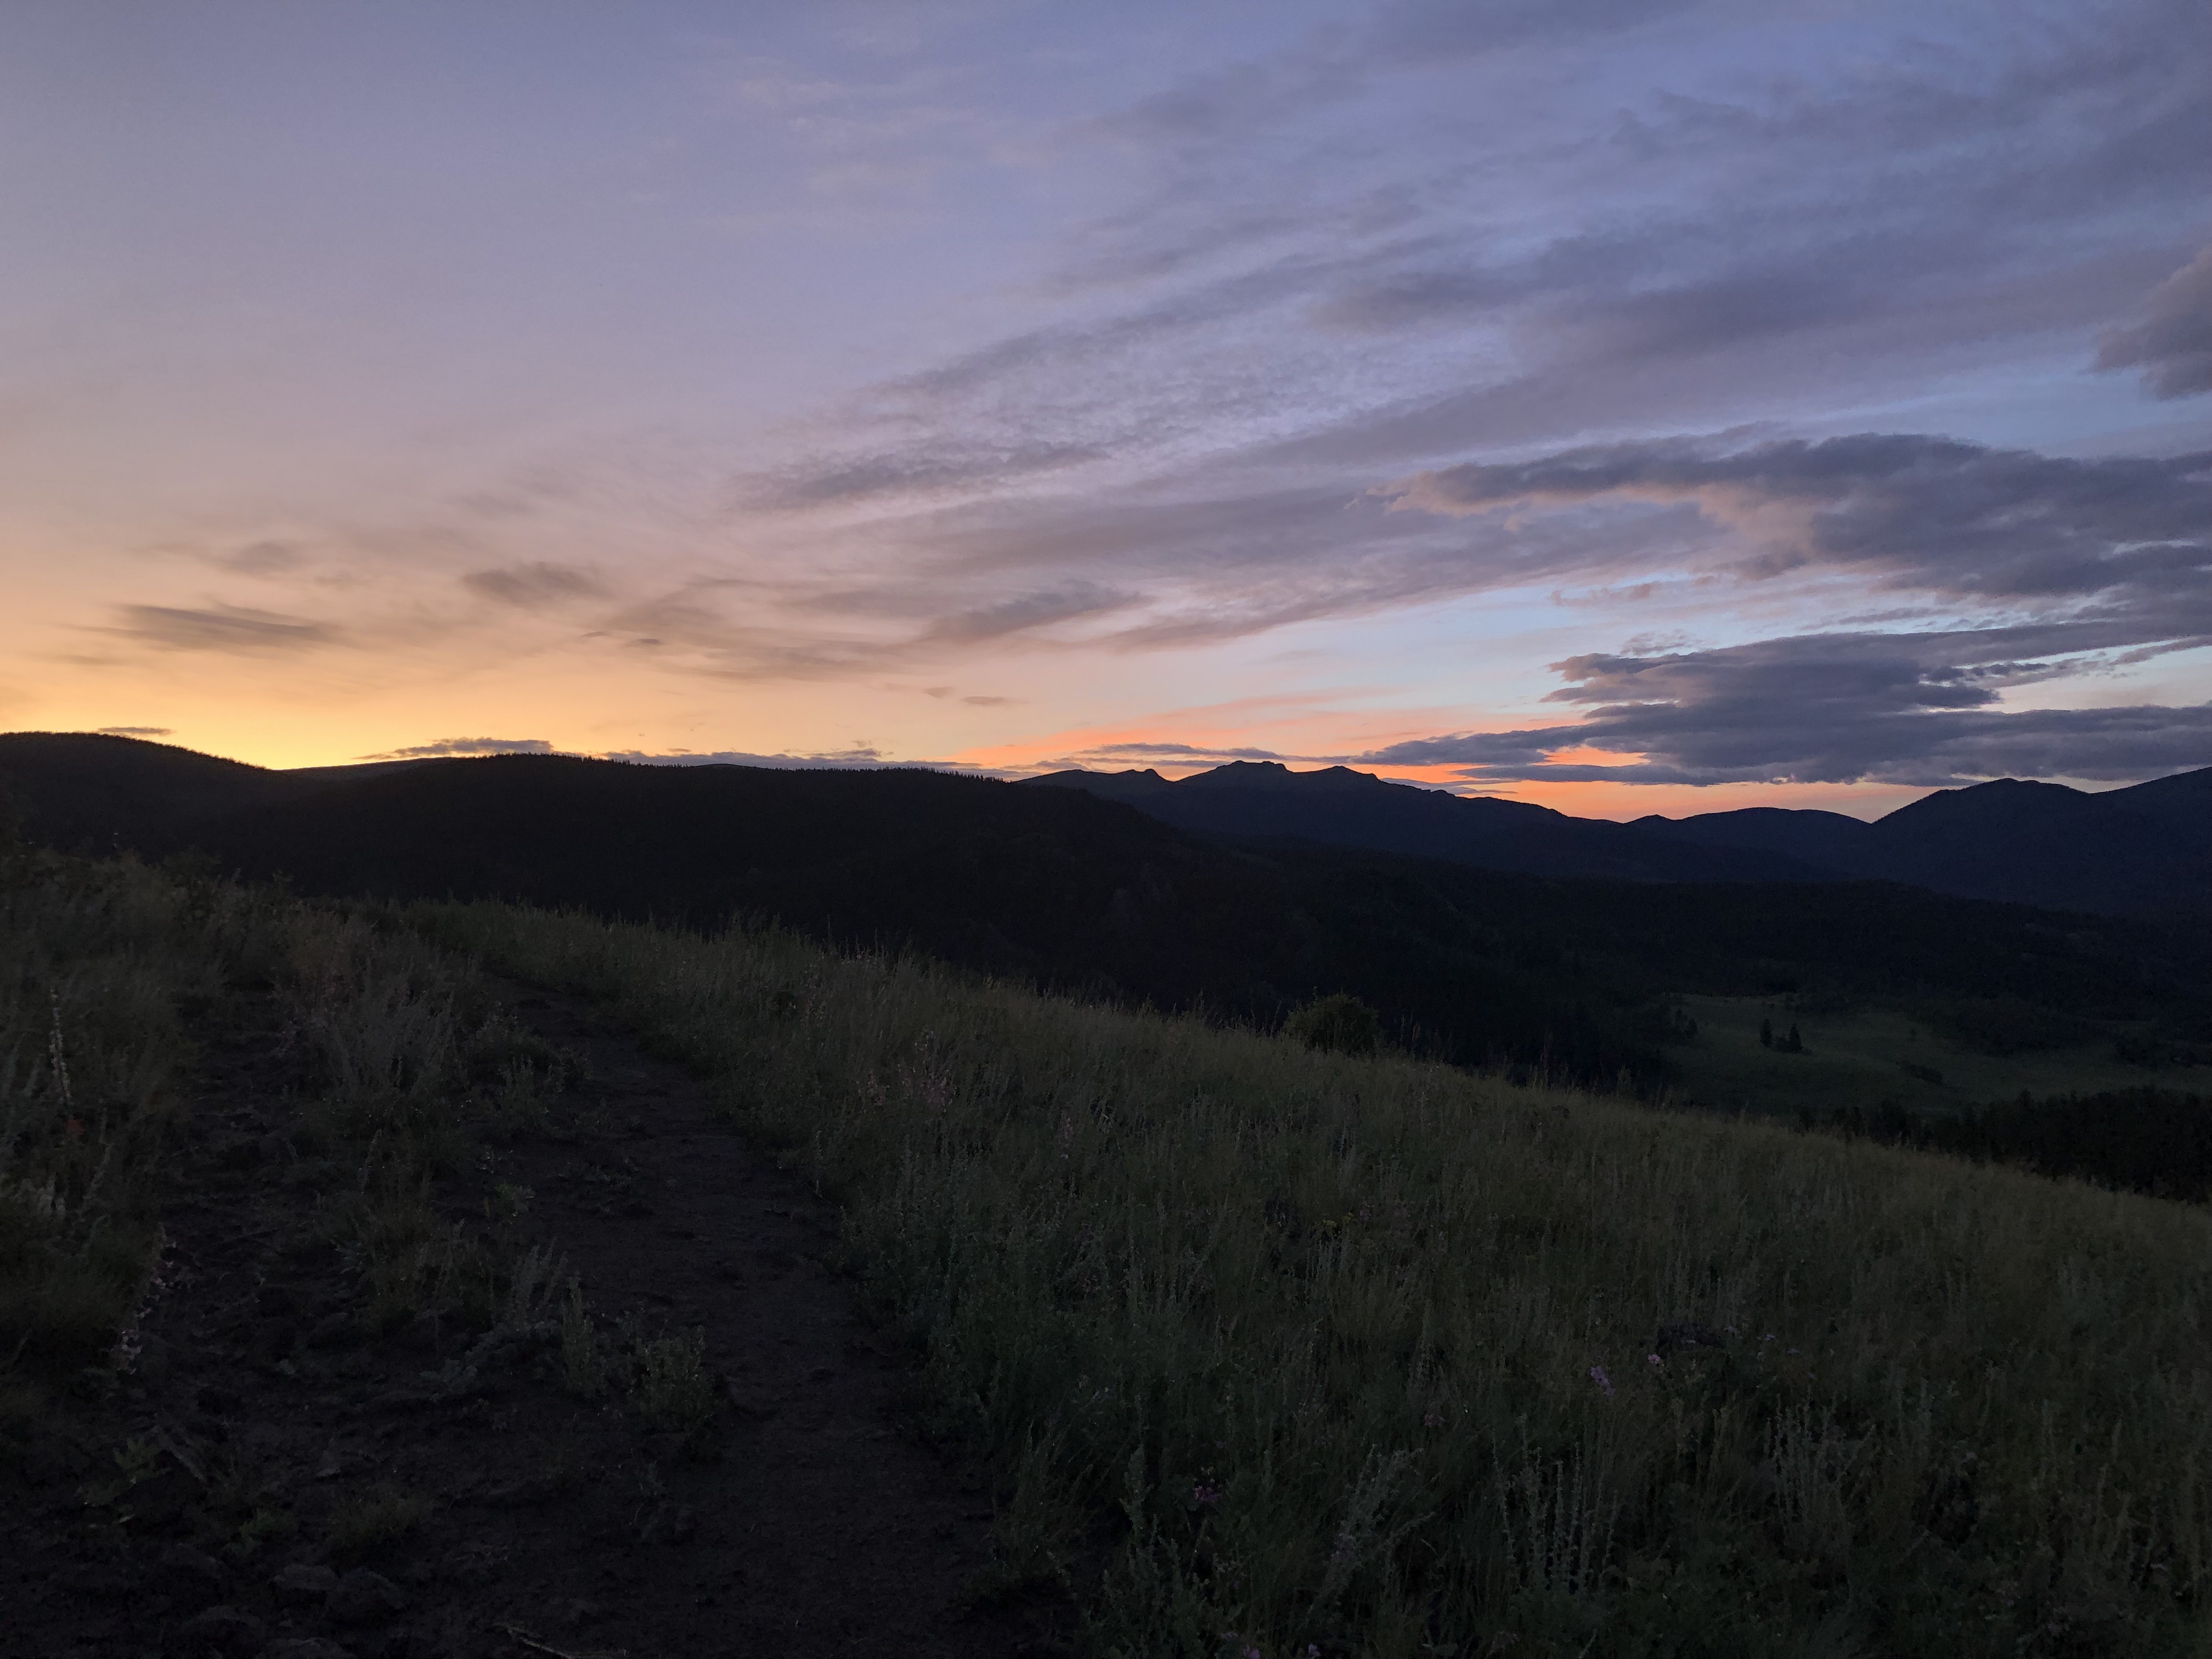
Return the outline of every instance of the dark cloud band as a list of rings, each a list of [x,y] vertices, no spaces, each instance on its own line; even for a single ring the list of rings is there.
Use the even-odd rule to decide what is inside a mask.
[[[338,643],[340,631],[328,624],[250,608],[219,605],[202,609],[128,604],[116,608],[118,623],[110,632],[160,649],[244,654],[296,652]]]
[[[2005,687],[2051,677],[2052,665],[2011,657],[2009,629],[1924,635],[1837,635],[1776,639],[1734,647],[1645,657],[1585,655],[1555,665],[1571,683],[1553,698],[1594,706],[1576,723],[1504,732],[1462,733],[1399,744],[1354,758],[1367,764],[1455,768],[1466,782],[1527,780],[1704,785],[1729,782],[1889,783],[1938,787],[2003,775],[2126,781],[2212,763],[2212,705],[2002,710],[1994,707]],[[1588,763],[1571,758],[1579,750],[1638,756],[1628,763]]]

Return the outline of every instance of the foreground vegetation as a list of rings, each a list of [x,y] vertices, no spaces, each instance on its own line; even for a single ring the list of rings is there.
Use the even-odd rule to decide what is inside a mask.
[[[84,1364],[113,1346],[150,1273],[157,1243],[161,1152],[182,1121],[179,1079],[191,1054],[185,1017],[211,1004],[260,940],[260,902],[236,887],[177,880],[130,862],[95,866],[0,846],[0,1386],[20,1400],[22,1376]]]
[[[571,1064],[499,1011],[469,962],[381,916],[221,881],[188,860],[155,869],[128,858],[99,861],[0,847],[0,1427],[25,1427],[59,1384],[107,1385],[132,1364],[135,1321],[157,1270],[163,1241],[161,1210],[188,1143],[209,1137],[192,1097],[202,1043],[246,998],[273,1004],[283,1024],[274,1047],[290,1120],[276,1133],[283,1182],[314,1194],[319,1237],[346,1262],[365,1328],[386,1333],[430,1312],[471,1333],[553,1322],[559,1311],[554,1261],[518,1249],[505,1218],[488,1211],[483,1225],[458,1225],[440,1213],[433,1187],[537,1119]],[[667,1357],[631,1332],[596,1359],[597,1371],[618,1376]],[[571,1287],[570,1325],[583,1305]]]
[[[319,1182],[320,1227],[351,1266],[364,1323],[393,1328],[434,1309],[488,1330],[556,1319],[552,1264],[439,1216],[428,1183],[529,1119],[560,1061],[490,1012],[467,957],[603,998],[644,1034],[715,1078],[728,1109],[844,1202],[846,1255],[881,1312],[920,1340],[928,1422],[998,1459],[1006,1500],[987,1597],[1061,1577],[1084,1598],[1101,1654],[2182,1654],[2212,1645],[2212,1395],[2203,1316],[2212,1219],[2201,1211],[1888,1147],[1506,1085],[1443,1067],[1048,1000],[910,961],[841,958],[782,934],[702,937],[484,904],[349,914],[172,870],[9,853],[0,926],[0,1429],[78,1368],[127,1365],[132,1321],[157,1258],[166,1151],[190,1132],[187,1079],[211,1012],[246,990],[282,1005],[301,1104],[289,1179]],[[571,1291],[561,1343],[571,1388],[589,1399],[613,1391],[677,1426],[705,1415],[696,1353],[599,1329]]]
[[[2212,1396],[2204,1318],[2212,1219],[2201,1211],[1887,1147],[1504,1085],[1399,1058],[1357,1059],[1180,1020],[1051,1001],[902,960],[842,959],[782,935],[694,936],[488,904],[416,908],[417,925],[508,971],[589,992],[716,1079],[730,1109],[843,1200],[848,1255],[880,1310],[922,1340],[935,1426],[996,1451],[1006,1480],[997,1589],[1107,1556],[1090,1615],[1101,1652],[1137,1654],[2187,1654],[2212,1644]]]

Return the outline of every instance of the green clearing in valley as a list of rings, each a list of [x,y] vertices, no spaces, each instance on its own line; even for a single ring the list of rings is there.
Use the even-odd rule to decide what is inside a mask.
[[[1711,1109],[1790,1115],[1802,1109],[1822,1114],[1855,1107],[1869,1110],[1887,1099],[1914,1112],[1942,1113],[2015,1098],[2022,1091],[2041,1097],[2154,1086],[2212,1095],[2212,1066],[2145,1067],[2116,1060],[2109,1036],[2086,1046],[1996,1055],[1975,1050],[1902,1010],[1864,1006],[1844,1010],[1793,1007],[1788,999],[1684,994],[1674,999],[1698,1024],[1698,1037],[1668,1051],[1684,1075],[1676,1092],[1684,1103]],[[1778,1039],[1796,1024],[1805,1044],[1802,1054],[1769,1049],[1758,1042],[1761,1019],[1771,1021]],[[1906,1064],[1940,1073],[1940,1085],[1906,1072]]]

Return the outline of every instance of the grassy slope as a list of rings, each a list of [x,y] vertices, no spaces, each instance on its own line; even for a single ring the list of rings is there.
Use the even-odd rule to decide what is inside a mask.
[[[1013,1481],[1007,1573],[1048,1570],[1085,1514],[1126,1516],[1097,1606],[1099,1648],[1132,1655],[1291,1654],[2152,1654],[2205,1651],[2212,1587],[2212,1400],[2204,1318],[2212,1217],[2197,1210],[1870,1146],[1504,1086],[1431,1066],[1316,1056],[1283,1042],[985,988],[919,965],[839,960],[788,939],[702,939],[479,904],[422,908],[422,924],[517,972],[593,991],[721,1079],[731,1109],[813,1169],[847,1203],[848,1249],[883,1308],[927,1339],[931,1391],[944,1424],[997,1447]]]
[[[1896,1008],[1861,1006],[1841,1012],[1806,1012],[1774,999],[1686,995],[1676,1000],[1699,1024],[1697,1040],[1668,1050],[1682,1077],[1678,1094],[1703,1106],[1771,1114],[1873,1108],[1887,1099],[1911,1110],[1945,1114],[1971,1105],[2015,1098],[2023,1090],[2038,1097],[2154,1085],[2184,1091],[2212,1092],[2212,1066],[2171,1066],[2151,1069],[2117,1060],[2109,1037],[2076,1047],[1995,1056],[1948,1036],[1913,1013]],[[1807,1046],[1801,1054],[1762,1048],[1757,1036],[1763,1018],[1779,1034],[1796,1024]],[[1906,1062],[1941,1073],[1941,1085],[1911,1076],[1900,1068]]]
[[[160,1249],[160,1210],[180,1138],[197,1133],[190,1105],[198,1041],[220,1006],[247,988],[276,993],[289,1012],[308,1095],[295,1139],[306,1152],[359,1163],[356,1196],[332,1207],[331,1225],[362,1267],[374,1317],[410,1315],[424,1292],[423,1275],[453,1277],[447,1240],[420,1189],[425,1175],[466,1156],[470,1131],[497,1119],[501,1104],[469,1098],[468,1072],[516,1062],[513,1032],[483,1020],[465,965],[404,930],[379,931],[357,916],[178,868],[155,869],[126,858],[96,861],[0,846],[0,1383],[10,1419],[33,1409],[42,1389],[86,1367],[128,1362],[127,1330]],[[477,1300],[496,1291],[498,1265],[475,1261]]]
[[[222,992],[227,969],[256,932],[255,902],[238,890],[179,883],[133,863],[94,866],[0,847],[0,1390],[14,1391],[10,1378],[79,1366],[110,1350],[143,1286],[157,1246],[158,1174],[163,1147],[179,1119],[179,1080],[192,1054],[180,1009],[204,1004]]]

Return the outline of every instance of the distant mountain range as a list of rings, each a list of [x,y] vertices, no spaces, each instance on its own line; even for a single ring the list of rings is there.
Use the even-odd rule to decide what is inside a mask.
[[[1671,819],[1654,815],[1625,823],[1579,818],[1529,804],[1483,797],[1464,798],[1384,780],[1342,767],[1296,773],[1278,763],[1239,761],[1173,782],[1151,769],[1107,773],[1067,770],[1026,781],[1030,787],[1075,788],[1125,804],[1187,832],[1248,838],[1295,838],[1557,877],[1598,877],[1664,882],[1884,880],[1960,896],[2116,915],[2212,909],[2212,767],[2097,794],[2051,784],[2007,780],[1936,793],[1871,823],[1831,811],[1753,808]]]
[[[1976,1000],[2094,1018],[2188,1022],[2212,1003],[2212,931],[2160,917],[2066,916],[1880,882],[1827,880],[1791,854],[1710,845],[1503,802],[1468,801],[1349,775],[1221,770],[1187,782],[1109,777],[1091,793],[911,770],[794,771],[718,765],[670,768],[559,757],[514,756],[276,771],[121,737],[0,733],[0,811],[31,841],[82,852],[195,853],[251,878],[287,877],[304,892],[400,898],[497,898],[712,929],[741,915],[847,946],[912,947],[970,969],[1054,988],[1270,1025],[1313,995],[1349,992],[1376,1006],[1391,1032],[1444,1058],[1539,1065],[1596,1081],[1668,1075],[1669,994],[1766,994],[1802,988],[1929,1002]],[[1194,830],[1098,795],[1119,791],[1211,811]],[[1483,843],[1458,827],[1496,823],[1504,854],[1560,875],[1480,868]],[[1402,849],[1330,842],[1397,812]]]

